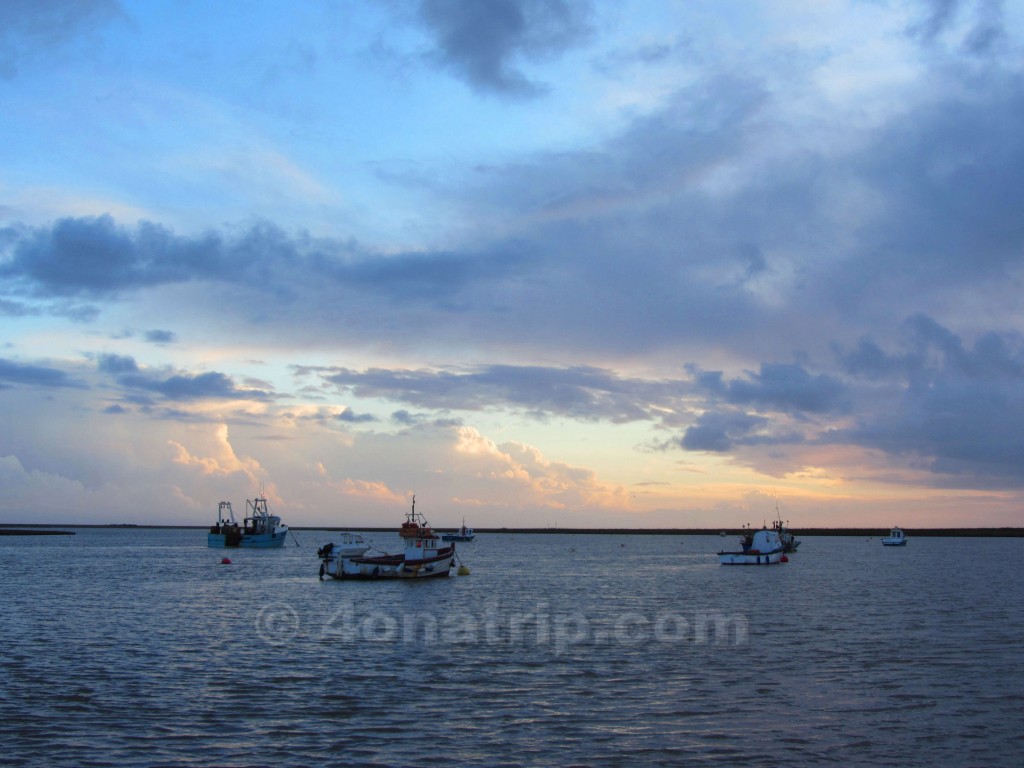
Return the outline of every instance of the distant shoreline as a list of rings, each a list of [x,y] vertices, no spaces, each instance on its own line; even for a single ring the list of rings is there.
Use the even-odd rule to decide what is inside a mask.
[[[475,528],[476,534],[556,534],[587,535],[657,535],[680,536],[708,535],[719,536],[723,529],[727,535],[740,535],[740,529],[732,528],[535,528],[529,527],[517,528]],[[42,535],[53,533],[71,533],[65,529],[163,529],[202,530],[209,529],[208,525],[148,525],[126,524],[76,524],[0,523],[0,535],[20,535],[27,529],[36,529]],[[1004,537],[1017,538],[1024,537],[1024,527],[957,527],[953,528],[903,528],[908,537]],[[872,537],[888,535],[889,528],[832,528],[808,527],[791,529],[796,536],[849,536]],[[289,526],[294,531],[326,531],[397,532],[396,526],[379,527],[355,526],[345,527]],[[457,527],[435,527],[438,533],[457,531]]]

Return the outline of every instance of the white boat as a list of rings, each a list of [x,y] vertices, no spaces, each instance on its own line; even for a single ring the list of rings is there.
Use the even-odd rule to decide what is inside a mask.
[[[447,577],[454,563],[455,545],[438,547],[440,537],[432,531],[429,524],[421,514],[415,512],[415,496],[411,508],[399,530],[404,546],[403,552],[395,554],[368,554],[370,548],[358,534],[344,533],[339,546],[332,541],[317,552],[321,560],[320,577],[328,576],[335,579],[374,579]],[[351,538],[346,542],[346,536]]]
[[[281,521],[280,517],[269,513],[266,499],[261,493],[256,499],[247,501],[247,511],[241,525],[236,521],[230,502],[224,501],[219,502],[217,522],[210,528],[208,535],[208,547],[223,548],[278,548],[283,546],[289,530]]]
[[[442,540],[446,542],[453,542],[457,541],[462,542],[471,542],[475,538],[475,534],[473,528],[470,528],[465,525],[465,519],[463,519],[462,525],[458,531],[453,533],[445,533],[441,535]]]
[[[777,531],[764,528],[752,533],[748,528],[741,537],[739,551],[722,551],[718,553],[721,565],[765,565],[786,562],[784,545]]]
[[[318,557],[322,558],[328,555],[332,555],[336,557],[357,557],[362,555],[370,549],[370,544],[366,542],[362,534],[350,532],[342,532],[340,536],[338,543],[331,542],[318,550]]]
[[[890,532],[888,537],[884,537],[880,540],[883,546],[905,546],[907,543],[907,539],[904,531],[898,527],[893,527]]]

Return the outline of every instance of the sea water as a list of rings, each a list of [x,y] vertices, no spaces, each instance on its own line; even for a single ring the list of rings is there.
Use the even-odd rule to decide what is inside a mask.
[[[205,530],[78,529],[74,537],[1,537],[2,621],[0,628],[0,762],[6,766],[250,766],[391,765],[508,766],[727,765],[1019,765],[1024,749],[1024,613],[1021,609],[1024,539],[912,538],[905,548],[883,548],[876,537],[808,537],[786,565],[720,567],[714,552],[735,542],[718,537],[662,535],[482,534],[456,551],[471,575],[424,581],[349,582],[319,581],[316,548],[333,538],[329,532],[300,531],[279,551],[209,550]],[[397,534],[369,534],[378,548],[398,551]]]

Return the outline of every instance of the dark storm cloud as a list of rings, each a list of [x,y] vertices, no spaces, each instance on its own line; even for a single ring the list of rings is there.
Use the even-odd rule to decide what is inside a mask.
[[[346,408],[336,415],[336,420],[348,423],[364,423],[377,421],[377,418],[371,414],[357,414],[350,408]]]
[[[789,431],[780,416],[792,417],[800,421],[826,420],[850,409],[851,396],[847,384],[835,376],[813,373],[800,364],[762,363],[759,372],[746,372],[743,376],[727,381],[721,372],[700,370],[691,365],[687,367],[696,391],[706,396],[702,408],[694,423],[687,427],[679,445],[688,451],[726,452],[739,445],[747,446],[806,442],[802,434]]]
[[[1011,264],[1020,262],[1024,240],[1024,220],[1017,214],[1024,209],[1024,136],[1018,128],[1024,120],[1024,80],[1016,77],[988,77],[985,83],[966,80],[959,85],[974,91],[971,95],[956,96],[918,110],[914,121],[896,121],[880,132],[871,150],[860,155],[851,168],[862,182],[867,182],[886,207],[861,234],[865,260],[874,259],[908,278],[934,282],[991,276]]]
[[[46,60],[55,48],[66,44],[80,35],[121,14],[121,4],[115,0],[6,0],[0,4],[0,79],[11,79],[17,75],[19,64],[24,60]]]
[[[909,33],[925,42],[930,44],[946,32],[961,18],[966,18],[970,25],[962,43],[964,51],[973,54],[982,54],[992,49],[996,42],[1004,38],[1005,34],[1003,23],[1003,0],[976,0],[969,2],[962,0],[926,0],[922,3],[924,10],[923,19],[910,27]]]
[[[706,396],[678,444],[686,450],[720,452],[759,446],[827,444],[868,448],[907,459],[932,472],[937,486],[956,485],[959,478],[994,487],[1019,486],[1024,457],[1024,337],[1017,333],[984,332],[969,346],[958,335],[926,315],[914,315],[899,327],[897,335],[886,344],[863,338],[851,349],[837,348],[837,363],[844,376],[817,374],[795,365],[763,364],[760,373],[729,381],[717,372],[690,371],[695,387]],[[809,432],[792,431],[783,415],[812,426]],[[839,414],[852,419],[853,427],[833,428],[832,419]]]
[[[9,228],[5,233],[7,257],[0,267],[0,280],[24,282],[37,295],[107,297],[126,290],[205,277],[214,278],[238,265],[230,263],[220,237],[214,234],[198,238],[178,237],[164,227],[143,221],[133,231],[116,225],[112,217],[105,215],[98,217],[68,218],[59,220],[51,226]]]
[[[1020,471],[1024,463],[1024,339],[1018,334],[988,332],[979,336],[972,345],[966,345],[961,338],[927,316],[915,316],[906,323],[892,353],[884,350],[881,345],[865,340],[852,352],[839,354],[842,366],[871,384],[863,399],[865,407],[853,429],[837,431],[828,439],[879,449],[894,455],[920,457],[934,473],[992,478],[996,484],[1019,485]],[[879,399],[877,385],[884,382],[895,395]]]
[[[154,329],[145,332],[144,336],[146,341],[160,345],[172,343],[177,339],[176,334],[168,330]]]
[[[220,372],[209,372],[195,375],[183,374],[165,376],[155,371],[140,369],[133,357],[111,354],[100,354],[97,359],[97,366],[99,371],[113,376],[119,385],[127,391],[126,399],[143,404],[152,404],[148,394],[154,394],[173,401],[190,401],[208,399],[235,399],[265,401],[274,398],[269,391],[253,388],[238,388],[230,377]]]
[[[585,420],[606,420],[616,423],[654,419],[649,407],[652,395],[663,401],[668,397],[663,383],[621,378],[610,372],[594,368],[553,368],[526,366],[495,365],[464,373],[443,371],[370,369],[362,372],[345,369],[323,372],[325,380],[332,385],[361,397],[381,397],[422,407],[444,410],[483,410],[489,408],[519,408],[540,417],[561,416]],[[391,418],[406,421],[414,419],[406,411],[399,411]]]
[[[522,62],[550,58],[583,41],[589,34],[590,3],[577,0],[488,0],[484,2],[464,2],[460,0],[420,0],[418,11],[419,20],[433,37],[435,45],[433,59],[477,90],[518,97],[536,95],[544,90],[543,84],[531,81],[519,68]]]
[[[680,444],[685,450],[701,452],[726,452],[733,448],[736,442],[745,440],[750,435],[765,426],[769,422],[766,418],[738,411],[712,411],[701,415],[693,426],[687,428]]]
[[[210,372],[196,375],[175,375],[165,378],[154,378],[138,375],[123,375],[117,379],[122,386],[153,392],[173,401],[186,401],[206,399],[228,399],[267,400],[271,398],[270,394],[261,390],[237,388],[230,377],[218,372]]]
[[[899,352],[889,353],[871,339],[862,339],[853,351],[837,348],[837,358],[841,368],[851,375],[874,381],[892,380],[906,382],[913,386],[933,379],[956,375],[979,379],[1004,380],[1024,380],[1024,360],[1020,352],[1022,340],[1017,334],[989,332],[979,336],[972,349],[967,349],[960,337],[928,316],[919,314],[907,319],[899,330]]]
[[[420,421],[422,417],[417,415],[414,415],[405,409],[401,409],[392,413],[391,418],[392,422],[404,426],[410,426],[414,425]]]
[[[22,302],[12,300],[0,299],[0,315],[11,317],[24,317],[41,314],[39,310]]]
[[[1024,88],[1019,78],[996,74],[977,84],[967,77],[949,93],[861,137],[855,148],[765,160],[739,183],[708,191],[704,181],[734,167],[774,106],[772,94],[756,79],[722,76],[680,91],[664,110],[639,118],[623,134],[588,152],[561,152],[514,164],[475,168],[469,188],[452,186],[449,197],[464,207],[466,220],[503,221],[508,235],[477,238],[472,248],[380,254],[355,242],[286,232],[269,223],[184,237],[154,223],[119,228],[110,217],[65,219],[47,227],[15,227],[0,234],[0,300],[19,306],[24,297],[111,299],[139,289],[190,282],[228,284],[247,297],[271,296],[274,301],[242,301],[216,308],[250,321],[257,306],[261,332],[286,334],[296,326],[319,340],[339,327],[390,342],[458,344],[467,338],[499,348],[513,335],[520,344],[571,351],[574,355],[642,353],[684,344],[723,346],[770,361],[813,346],[824,352],[832,341],[886,332],[909,313],[928,310],[937,296],[1005,284],[1024,254],[1024,148]],[[848,214],[841,204],[850,189],[859,189],[872,206]]]
[[[450,301],[454,297],[480,283],[492,284],[514,276],[528,267],[528,256],[514,248],[499,244],[489,251],[476,253],[428,252],[409,252],[380,256],[369,253],[352,252],[328,241],[323,241],[306,256],[298,256],[315,274],[340,286],[348,285],[355,289],[368,288],[401,301],[424,300],[451,309],[458,308]]]
[[[740,405],[754,405],[765,410],[789,413],[834,413],[842,408],[846,392],[844,384],[837,378],[823,374],[814,375],[798,364],[762,363],[759,373],[750,373],[746,379],[738,379],[728,383],[725,394],[729,402]]]
[[[29,365],[6,359],[0,358],[0,389],[16,386],[28,386],[58,388],[75,388],[82,389],[87,388],[86,384],[73,378],[65,371],[55,368],[36,365]]]
[[[675,380],[628,379],[600,369],[517,366],[490,366],[467,372],[370,369],[362,372],[345,369],[320,371],[327,382],[358,397],[382,398],[440,411],[460,411],[518,409],[538,419],[557,417],[616,423],[650,421],[672,430],[682,427],[685,431],[677,445],[692,451],[726,451],[738,444],[747,446],[806,442],[804,435],[792,431],[780,416],[804,420],[824,420],[849,408],[846,386],[836,377],[813,373],[798,365],[765,364],[760,371],[727,382],[720,372],[701,372],[690,366],[688,377]],[[407,425],[423,421],[427,416],[400,410],[391,415],[394,422]]]
[[[128,373],[135,373],[139,370],[136,362],[134,358],[130,356],[124,356],[113,354],[100,354],[97,359],[97,368],[102,372],[117,375]]]
[[[332,286],[358,291],[371,290],[379,294],[406,301],[415,299],[451,309],[449,298],[479,281],[498,281],[522,269],[523,255],[500,245],[485,253],[409,252],[384,256],[360,249],[348,241],[311,238],[302,233],[290,234],[266,222],[224,233],[209,232],[197,237],[181,236],[160,225],[144,221],[133,228],[118,226],[111,216],[64,218],[49,226],[13,227],[0,232],[0,289],[40,298],[80,296],[107,300],[139,289],[191,282],[224,282],[270,294],[287,303],[300,291],[308,303],[310,291]],[[171,331],[153,330],[146,333],[147,341],[167,343],[176,338]],[[12,313],[23,306],[10,300]]]
[[[926,0],[922,4],[925,8],[924,19],[911,27],[910,32],[928,41],[932,40],[948,27],[954,17],[957,10],[962,4],[962,0]]]

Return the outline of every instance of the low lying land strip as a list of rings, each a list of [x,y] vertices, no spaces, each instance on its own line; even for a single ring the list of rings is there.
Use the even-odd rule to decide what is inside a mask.
[[[669,535],[673,536],[718,535],[723,531],[729,536],[739,535],[742,531],[736,528],[714,529],[690,528],[660,528],[654,529],[632,528],[503,528],[475,528],[475,534],[521,534],[622,535]],[[146,525],[124,524],[33,524],[5,523],[0,525],[0,535],[73,535],[74,531],[54,529],[76,528],[81,529],[103,528],[122,529],[209,529],[204,525]],[[908,537],[1024,537],[1024,528],[1014,527],[976,527],[972,528],[903,528]],[[791,529],[797,537],[824,536],[845,536],[867,537],[886,536],[890,528],[827,528],[813,527],[803,528],[798,526]],[[352,525],[347,527],[330,527],[290,526],[290,530],[299,531],[324,530],[329,531],[396,532],[396,526],[377,527]],[[458,527],[435,527],[436,531],[440,533],[459,531]]]

